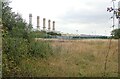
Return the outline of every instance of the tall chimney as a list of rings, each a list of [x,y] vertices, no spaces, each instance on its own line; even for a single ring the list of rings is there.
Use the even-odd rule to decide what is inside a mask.
[[[29,23],[28,30],[29,32],[32,28],[32,14],[29,14]]]
[[[43,18],[43,28],[44,32],[46,27],[45,26],[45,18]]]
[[[55,21],[53,21],[53,31],[55,31]]]
[[[32,26],[32,14],[29,14],[29,25]]]
[[[37,30],[41,29],[40,28],[39,21],[40,17],[38,15],[37,18]]]
[[[50,24],[51,20],[48,20],[48,29],[50,32]]]

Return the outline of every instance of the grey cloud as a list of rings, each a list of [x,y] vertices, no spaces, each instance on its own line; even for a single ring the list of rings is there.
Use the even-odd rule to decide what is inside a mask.
[[[102,23],[106,21],[107,21],[110,16],[110,15],[106,13],[108,12],[102,11],[104,12],[90,11],[76,11],[78,12],[72,11],[70,11],[66,13],[67,14],[60,18],[62,19],[69,22],[73,22],[86,23]]]
[[[61,20],[65,20],[66,22],[81,23],[88,23],[86,24],[93,23],[99,23],[97,24],[102,23],[103,23],[108,21],[111,15],[111,14],[106,11],[107,5],[108,4],[103,4],[96,3],[96,4],[91,6],[94,8],[90,10],[84,9],[80,9],[76,11],[77,10],[72,9],[67,11],[66,14],[60,17]]]

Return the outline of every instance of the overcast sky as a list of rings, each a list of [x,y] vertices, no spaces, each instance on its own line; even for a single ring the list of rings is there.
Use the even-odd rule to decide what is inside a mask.
[[[18,12],[21,14],[24,19],[28,22],[29,17],[29,13],[32,13],[33,17],[33,24],[35,29],[36,27],[36,17],[39,16],[40,16],[40,28],[41,30],[43,26],[41,25],[43,24],[42,22],[43,18],[46,18],[46,20],[50,19],[51,21],[55,21],[56,23],[56,30],[59,31],[66,33],[79,34],[89,34],[106,35],[110,35],[110,31],[112,30],[111,25],[112,27],[112,20],[109,18],[113,15],[105,10],[107,9],[105,8],[113,6],[112,5],[112,0],[10,0],[13,2],[9,5],[13,8],[13,11]],[[117,7],[117,2],[120,0],[116,0],[115,4],[116,4]],[[115,28],[117,28],[117,21],[116,19],[116,24]],[[48,25],[47,22],[49,21],[46,21],[46,26]],[[76,31],[77,30],[79,31]]]

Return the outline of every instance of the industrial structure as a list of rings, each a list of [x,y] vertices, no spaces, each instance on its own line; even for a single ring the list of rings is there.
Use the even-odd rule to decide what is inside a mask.
[[[48,31],[50,31],[51,27],[50,28],[51,25],[50,24],[51,20],[48,20]]]
[[[52,30],[51,27],[51,20],[49,18],[48,23],[48,28],[46,30],[46,18],[43,18],[43,29],[40,29],[40,23],[41,25],[40,18],[41,17],[37,16],[37,30],[39,31],[43,31],[52,32],[50,31],[55,32],[55,21],[52,22]],[[29,14],[29,27],[32,27],[32,14]]]
[[[55,21],[53,21],[53,31],[55,31]]]
[[[50,37],[52,38],[56,38],[69,39],[76,39],[89,38],[87,39],[92,38],[101,38],[105,39],[106,38],[110,38],[106,36],[92,35],[84,35],[86,34],[82,35],[68,34],[63,34],[57,31],[56,32],[55,25],[55,21],[51,21],[50,19],[46,20],[46,18],[41,19],[43,20],[43,26],[40,26],[41,22],[40,23],[40,18],[38,15],[36,19],[37,19],[37,29],[35,30],[40,31],[44,31],[48,33],[53,33],[62,34],[60,36],[58,35],[59,36],[54,36],[54,35]],[[29,14],[29,26],[32,26],[32,14]],[[47,28],[46,26],[46,22],[48,22],[47,24]],[[40,29],[40,27],[41,27],[41,28]]]
[[[45,27],[46,29],[45,24],[46,26],[45,21],[47,19],[43,18],[43,31],[45,31]]]
[[[32,25],[32,14],[29,14],[29,25]]]
[[[40,30],[40,24],[39,26],[40,23],[39,22],[40,18],[41,17],[37,16],[37,30]]]
[[[32,28],[32,14],[29,14],[29,25],[27,29],[28,29],[29,32]]]

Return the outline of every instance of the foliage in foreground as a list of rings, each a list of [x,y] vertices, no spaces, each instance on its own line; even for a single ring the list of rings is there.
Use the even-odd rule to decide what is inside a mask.
[[[22,19],[21,15],[17,13],[17,14],[14,12],[12,12],[10,7],[9,6],[9,2],[3,2],[2,5],[2,23],[3,25],[2,30],[3,28],[2,35],[2,46],[3,52],[2,50],[3,55],[2,59],[3,63],[2,67],[3,71],[2,73],[3,77],[8,76],[8,77],[11,76],[19,76],[19,74],[22,74],[22,69],[20,67],[21,62],[23,59],[32,58],[45,58],[49,55],[50,55],[52,51],[50,46],[49,43],[43,42],[39,42],[34,40],[35,37],[33,37],[31,36],[35,34],[30,34],[32,33],[29,29],[29,27],[26,22]]]
[[[23,76],[31,77],[104,77],[104,64],[105,60],[106,52],[108,49],[108,45],[109,41],[107,40],[100,40],[96,39],[92,40],[85,39],[83,40],[79,40],[59,42],[52,42],[52,47],[54,50],[54,55],[51,56],[46,59],[42,59],[38,58],[34,60],[32,59],[34,58],[30,58],[22,60],[21,65],[20,65],[22,70]],[[117,77],[118,73],[118,59],[117,57],[118,53],[117,44],[117,40],[112,40],[111,49],[109,55],[109,59],[108,57],[109,62],[107,64],[107,68],[105,77]]]
[[[51,52],[52,52],[50,45],[49,44],[49,43],[33,41],[29,43],[28,42],[26,39],[20,38],[9,38],[11,37],[3,39],[3,44],[4,42],[3,47],[3,76],[18,76],[16,75],[20,74],[21,69],[20,66],[21,61],[24,59],[26,60],[28,58],[33,58],[31,59],[36,58],[48,58],[46,57],[52,54]],[[22,75],[22,72],[21,73]]]

